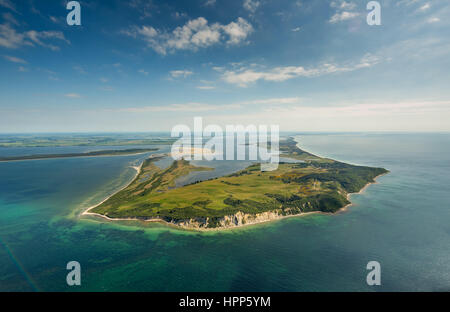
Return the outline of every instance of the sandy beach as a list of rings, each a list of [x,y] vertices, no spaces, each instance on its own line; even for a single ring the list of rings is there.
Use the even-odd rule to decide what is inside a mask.
[[[143,163],[142,163],[138,166],[132,166],[130,167],[136,170],[136,173],[132,180],[127,184],[123,187],[109,196],[99,203],[92,206],[84,210],[81,214],[82,216],[85,215],[91,215],[100,216],[107,219],[114,220],[119,220],[117,219],[111,219],[106,216],[100,214],[94,213],[90,213],[89,211],[99,206],[105,202],[113,196],[119,192],[123,190],[128,187],[131,183],[133,183],[140,173],[142,168]]]

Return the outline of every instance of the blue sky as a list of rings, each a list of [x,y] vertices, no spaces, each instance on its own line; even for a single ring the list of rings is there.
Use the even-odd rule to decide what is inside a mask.
[[[82,26],[67,26],[66,0],[0,0],[0,132],[170,131],[177,124],[192,124],[194,116],[202,116],[206,124],[278,124],[282,131],[450,131],[450,2],[446,0],[380,0],[382,26],[369,26],[366,22],[366,0],[343,1],[305,0],[227,0],[153,1],[137,0],[81,1]]]

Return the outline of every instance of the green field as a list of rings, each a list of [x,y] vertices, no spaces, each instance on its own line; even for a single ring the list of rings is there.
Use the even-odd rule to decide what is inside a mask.
[[[357,192],[379,175],[388,172],[384,169],[351,165],[315,156],[299,149],[293,140],[280,142],[280,149],[284,151],[284,157],[302,158],[306,161],[302,163],[281,163],[276,171],[260,172],[260,164],[255,164],[241,171],[230,175],[176,188],[175,181],[193,170],[211,170],[213,169],[196,167],[184,160],[176,161],[168,168],[163,171],[153,164],[157,159],[147,159],[143,164],[141,173],[128,187],[91,211],[112,218],[160,219],[174,224],[190,219],[207,220],[206,226],[213,229],[223,217],[233,215],[239,212],[253,215],[274,210],[283,215],[293,215],[306,212],[319,211],[333,213],[348,204],[347,194]]]

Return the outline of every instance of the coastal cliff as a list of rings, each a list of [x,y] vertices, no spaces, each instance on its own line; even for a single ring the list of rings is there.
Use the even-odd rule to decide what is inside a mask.
[[[244,213],[240,211],[235,214],[222,217],[215,219],[212,223],[212,218],[209,217],[205,218],[194,218],[182,220],[178,220],[166,221],[167,222],[180,227],[187,229],[201,230],[214,229],[226,229],[261,223],[279,219],[284,217],[287,215],[282,215],[281,211],[277,211],[263,212],[264,213],[252,214]]]

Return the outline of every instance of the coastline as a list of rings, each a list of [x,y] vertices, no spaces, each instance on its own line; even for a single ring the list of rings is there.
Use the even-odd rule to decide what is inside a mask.
[[[128,154],[119,154],[113,155],[115,154],[107,155],[86,155],[78,156],[58,157],[52,157],[40,158],[20,159],[4,160],[0,160],[0,163],[16,162],[35,161],[53,160],[56,159],[65,159],[82,158],[86,158],[113,157],[122,157],[138,155],[142,155],[151,152],[138,152],[140,153]]]
[[[80,214],[81,216],[86,215],[94,215],[113,220],[119,220],[117,219],[112,219],[100,214],[88,212],[91,210],[99,206],[121,191],[128,187],[130,184],[134,182],[139,175],[141,171],[143,163],[143,162],[138,166],[129,166],[137,171],[136,172],[136,173],[132,180],[123,187],[118,190],[114,192],[106,198],[97,204],[91,206],[86,209]]]
[[[374,182],[371,182],[365,185],[359,192],[355,193],[348,193],[347,195],[347,199],[348,201],[349,199],[350,203],[337,211],[336,213],[344,212],[348,210],[348,208],[354,205],[355,204],[351,202],[351,198],[352,195],[356,195],[363,194],[371,185],[379,183],[377,181],[377,179],[380,177],[388,174],[390,172],[388,171],[387,173],[383,173],[379,175],[374,178]]]
[[[101,205],[113,196],[127,187],[137,178],[141,171],[143,163],[139,166],[132,166],[132,168],[136,170],[136,174],[133,180],[116,192],[115,192],[99,203],[88,208],[81,213],[81,216],[93,216],[102,218],[112,222],[117,221],[138,221],[146,223],[160,223],[176,229],[199,232],[212,232],[232,230],[239,229],[251,226],[264,224],[270,222],[277,221],[289,218],[300,217],[316,214],[329,215],[333,215],[345,212],[349,209],[348,208],[355,204],[351,202],[333,213],[327,213],[319,211],[315,211],[283,216],[278,215],[275,217],[239,225],[233,226],[226,226],[211,228],[192,227],[179,225],[157,218],[153,219],[125,218],[111,218],[101,214],[88,212],[91,210]],[[353,195],[363,194],[370,186],[377,183],[378,178],[389,173],[389,172],[378,175],[374,178],[374,182],[367,183],[358,193],[348,193],[347,198],[350,202],[350,197]]]

